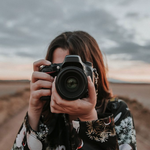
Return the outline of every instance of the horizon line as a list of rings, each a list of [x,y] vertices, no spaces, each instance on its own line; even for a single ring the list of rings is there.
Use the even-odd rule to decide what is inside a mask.
[[[142,84],[140,85],[145,84],[150,84],[149,80],[148,82],[143,81],[145,82],[141,81],[128,81],[120,80],[112,78],[107,78],[109,83],[122,84]],[[26,79],[0,79],[0,82],[29,82],[32,80]]]

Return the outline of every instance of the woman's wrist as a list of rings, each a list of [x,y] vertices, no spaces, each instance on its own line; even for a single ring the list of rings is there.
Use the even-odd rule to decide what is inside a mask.
[[[78,118],[82,121],[88,121],[97,120],[98,118],[96,109],[94,108],[91,112],[85,115],[82,115]]]
[[[28,112],[28,120],[30,125],[33,130],[38,131],[38,126],[41,114],[41,112],[35,111],[30,108],[30,107],[29,105]]]

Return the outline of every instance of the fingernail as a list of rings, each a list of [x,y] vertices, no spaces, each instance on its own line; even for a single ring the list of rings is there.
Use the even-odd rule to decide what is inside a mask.
[[[52,63],[50,61],[46,60],[47,65],[50,65]]]
[[[91,78],[92,77],[88,76],[89,81],[91,82]]]
[[[54,79],[51,75],[51,80],[55,80]]]

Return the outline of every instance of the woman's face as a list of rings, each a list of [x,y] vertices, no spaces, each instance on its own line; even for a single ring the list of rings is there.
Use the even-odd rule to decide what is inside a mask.
[[[53,59],[52,63],[62,63],[63,62],[66,55],[69,55],[69,50],[67,50],[63,49],[59,47],[55,49],[53,53],[53,57],[52,61]]]

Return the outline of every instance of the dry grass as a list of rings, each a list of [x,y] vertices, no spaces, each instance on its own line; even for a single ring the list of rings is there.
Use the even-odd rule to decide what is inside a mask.
[[[14,89],[12,90],[16,92],[11,92],[10,90],[10,86],[8,86],[9,92],[8,90],[9,95],[3,94],[3,96],[1,92],[0,101],[0,125],[2,124],[10,118],[15,115],[20,111],[26,106],[28,105],[29,95],[30,91],[29,90],[29,83],[27,88],[27,85],[23,86],[25,87],[20,88],[20,85],[17,86],[19,87],[14,90]],[[5,92],[6,94],[6,91]]]

